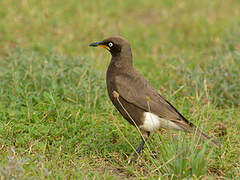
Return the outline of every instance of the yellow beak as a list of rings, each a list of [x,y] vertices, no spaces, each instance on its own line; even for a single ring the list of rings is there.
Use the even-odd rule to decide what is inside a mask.
[[[110,48],[106,45],[105,45],[100,42],[95,42],[97,43],[93,43],[88,46],[97,47],[102,47],[108,50],[110,50]]]

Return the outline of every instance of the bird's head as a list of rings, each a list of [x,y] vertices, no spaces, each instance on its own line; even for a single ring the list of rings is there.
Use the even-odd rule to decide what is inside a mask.
[[[130,46],[129,42],[124,38],[119,36],[114,36],[103,40],[103,41],[92,43],[88,46],[97,47],[102,47],[106,49],[110,52],[112,56],[119,56],[124,53],[131,53]]]

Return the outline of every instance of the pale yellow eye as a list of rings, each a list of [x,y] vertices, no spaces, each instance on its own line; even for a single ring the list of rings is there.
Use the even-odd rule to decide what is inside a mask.
[[[111,42],[109,43],[108,44],[109,47],[113,47],[113,43]]]

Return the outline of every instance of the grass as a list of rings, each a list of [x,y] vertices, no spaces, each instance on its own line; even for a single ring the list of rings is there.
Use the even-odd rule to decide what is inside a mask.
[[[240,61],[240,30],[239,11],[240,5],[238,1],[175,1],[170,0],[156,1],[70,1],[10,1],[0,1],[0,116],[0,176],[4,179],[124,179],[128,178],[145,179],[180,179],[184,178],[203,179],[237,179],[240,175],[239,163],[240,133],[239,93]],[[87,46],[91,43],[116,34],[124,35],[131,42],[135,61],[135,67],[171,102],[191,121],[220,142],[222,148],[216,149],[201,141],[196,136],[179,132],[161,131],[153,135],[142,155],[134,165],[127,165],[128,160],[140,142],[140,137],[136,129],[128,124],[116,111],[107,96],[105,81],[105,72],[111,56],[102,49],[92,49]]]

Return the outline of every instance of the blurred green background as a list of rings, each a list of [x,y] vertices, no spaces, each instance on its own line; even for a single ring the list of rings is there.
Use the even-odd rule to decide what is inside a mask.
[[[15,47],[32,48],[36,50],[40,50],[46,53],[50,50],[65,54],[74,55],[83,54],[94,57],[89,50],[87,46],[91,41],[118,34],[125,36],[132,43],[135,54],[140,57],[144,57],[148,54],[155,54],[180,55],[193,55],[197,59],[200,55],[209,53],[216,49],[226,45],[224,42],[229,40],[231,34],[239,28],[239,2],[237,1],[180,1],[178,2],[169,0],[157,1],[131,1],[127,2],[119,0],[115,1],[59,1],[29,1],[25,0],[15,1],[1,1],[1,45],[3,49]]]
[[[0,132],[1,166],[0,170],[1,178],[60,178],[64,179],[75,178],[117,179],[122,178],[142,178],[163,176],[177,178],[191,177],[200,178],[232,178],[240,176],[239,163],[239,140],[240,115],[239,111],[240,93],[240,2],[236,0],[204,0],[200,1],[148,0],[115,1],[55,0],[48,1],[34,0],[2,0],[0,4],[0,71],[1,88],[0,101],[1,127]],[[111,56],[102,49],[88,48],[90,43],[101,40],[112,35],[121,35],[128,39],[131,44],[136,68],[148,78],[155,88],[159,91],[188,118],[220,141],[223,147],[219,150],[212,152],[213,156],[202,157],[203,149],[193,155],[185,153],[186,159],[181,161],[186,166],[178,164],[180,160],[164,165],[168,159],[149,160],[151,156],[146,153],[135,167],[126,166],[127,158],[133,150],[125,140],[123,133],[135,148],[138,144],[139,136],[134,128],[125,122],[113,107],[107,97],[105,83],[105,72]],[[160,157],[164,148],[160,144],[159,135],[155,135],[151,147],[152,151],[158,152]],[[179,141],[175,141],[169,149],[179,148]],[[114,114],[118,127],[109,118],[109,114]],[[206,163],[195,161],[196,157],[201,157]],[[179,134],[184,144],[187,135]],[[156,173],[151,171],[165,165]],[[200,168],[188,172],[199,164]],[[189,164],[185,160],[190,156]],[[175,157],[177,152],[171,151]],[[207,147],[207,153],[212,148]],[[223,136],[227,129],[227,136]],[[180,147],[186,149],[188,145]],[[173,157],[168,154],[169,159]]]

